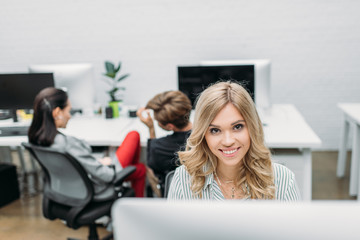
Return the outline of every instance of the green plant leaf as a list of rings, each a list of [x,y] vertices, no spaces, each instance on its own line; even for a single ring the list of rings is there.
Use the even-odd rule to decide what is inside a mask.
[[[105,66],[107,73],[112,74],[116,75],[115,74],[115,67],[113,63],[108,61],[105,61]]]
[[[120,89],[116,87],[107,92],[110,94],[113,94],[117,92],[117,91]]]
[[[106,76],[114,79],[116,75],[115,73],[108,73],[110,72],[103,74]]]
[[[120,61],[117,67],[114,71],[116,73],[120,71],[121,67],[121,63]]]
[[[116,81],[119,82],[124,79],[128,77],[130,74],[126,74],[122,76]]]

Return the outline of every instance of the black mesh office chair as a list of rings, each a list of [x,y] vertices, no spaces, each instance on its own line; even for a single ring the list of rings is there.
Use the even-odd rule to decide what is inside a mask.
[[[88,239],[98,239],[95,220],[103,216],[110,216],[112,204],[118,197],[131,197],[135,195],[132,189],[123,187],[122,184],[129,175],[134,172],[136,168],[132,166],[123,169],[116,177],[113,183],[116,190],[116,194],[108,199],[99,201],[94,201],[94,192],[93,185],[86,171],[74,157],[67,153],[59,150],[48,147],[41,147],[26,143],[21,143],[39,163],[44,173],[44,178],[43,201],[42,207],[44,217],[51,220],[58,219],[65,220],[68,227],[75,229],[85,225],[89,225],[89,235]],[[111,234],[104,239],[113,239]]]

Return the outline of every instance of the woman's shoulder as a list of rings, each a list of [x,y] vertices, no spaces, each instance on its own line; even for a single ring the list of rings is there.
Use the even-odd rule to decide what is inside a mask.
[[[181,165],[175,169],[175,172],[173,177],[171,183],[169,191],[168,199],[174,200],[187,199],[191,199],[190,180],[190,176],[187,171],[184,165]]]
[[[83,144],[82,141],[72,136],[70,136],[60,133],[58,133],[55,137],[54,142],[52,146],[52,147],[59,148],[70,146],[78,146]]]
[[[56,147],[54,148],[62,147],[66,146],[67,142],[67,136],[63,134],[59,133],[57,133],[54,139],[54,142],[51,147]]]
[[[295,175],[290,169],[283,165],[277,163],[273,163],[272,166],[273,166],[274,178],[274,182],[276,189],[276,199],[280,200],[289,201],[295,201],[300,199],[300,194],[299,194],[296,182]]]
[[[189,173],[187,171],[185,166],[183,165],[178,166],[175,170],[175,174],[179,174],[178,175],[186,178],[190,177]]]
[[[294,174],[290,169],[283,165],[278,163],[274,163],[273,161],[272,165],[275,178],[276,177],[282,177],[286,176],[285,177],[294,175]]]
[[[58,143],[59,144],[65,143],[69,141],[75,141],[73,140],[77,138],[75,138],[70,136],[68,136],[60,132],[58,132],[55,137],[54,139],[54,143]]]
[[[288,168],[285,166],[281,164],[277,163],[272,163],[273,170],[274,176],[274,181],[276,185],[283,185],[290,181],[293,181],[295,177],[294,173]]]
[[[176,178],[176,182],[177,181],[182,184],[188,185],[190,182],[191,177],[186,168],[184,165],[181,165],[175,169],[175,172],[173,178]]]

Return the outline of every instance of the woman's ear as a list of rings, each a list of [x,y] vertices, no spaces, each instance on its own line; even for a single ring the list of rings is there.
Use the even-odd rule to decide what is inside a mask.
[[[173,131],[175,129],[175,125],[171,124],[172,123],[168,123],[165,125],[166,129],[166,130]]]
[[[55,120],[59,117],[61,111],[60,107],[56,107],[54,110],[53,108],[52,115]]]

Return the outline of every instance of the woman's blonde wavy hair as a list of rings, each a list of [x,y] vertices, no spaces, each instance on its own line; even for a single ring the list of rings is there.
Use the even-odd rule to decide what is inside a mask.
[[[217,158],[210,150],[205,139],[205,134],[214,118],[225,105],[230,102],[236,107],[244,118],[249,132],[251,142],[250,147],[243,160],[243,163],[238,170],[238,176],[236,180],[237,187],[242,187],[246,182],[252,199],[275,199],[275,193],[274,180],[271,162],[271,154],[269,149],[265,146],[263,128],[254,103],[250,95],[238,82],[231,81],[219,82],[209,87],[201,93],[196,102],[195,115],[192,132],[187,141],[186,150],[178,152],[180,163],[184,165],[191,177],[191,189],[194,195],[202,197],[202,189],[205,183],[205,177],[210,174],[215,172],[217,165]]]

